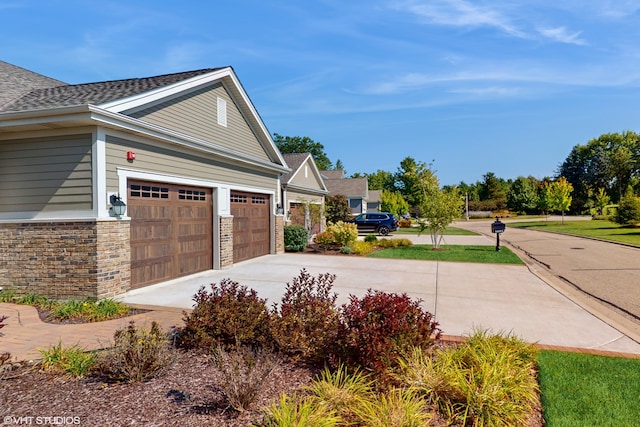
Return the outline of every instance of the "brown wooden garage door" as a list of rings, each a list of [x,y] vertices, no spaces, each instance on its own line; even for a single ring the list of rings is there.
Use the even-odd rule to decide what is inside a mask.
[[[231,192],[231,212],[233,216],[233,258],[234,262],[238,262],[270,253],[270,200],[268,195],[251,193]]]
[[[135,288],[211,269],[213,265],[212,242],[212,189],[138,181],[130,181],[128,192],[128,213],[131,218],[131,286]]]

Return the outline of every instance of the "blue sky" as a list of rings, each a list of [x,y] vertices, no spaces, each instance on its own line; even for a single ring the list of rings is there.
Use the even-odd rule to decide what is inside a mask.
[[[640,131],[640,1],[612,0],[492,0],[319,0],[148,1],[0,0],[0,59],[71,84],[137,77],[232,65],[270,132],[284,135],[308,136],[323,144],[331,161],[341,160],[348,172],[396,171],[406,156],[432,164],[442,184],[475,183],[489,171],[504,179],[531,175],[538,178],[552,175],[574,147],[607,132]]]

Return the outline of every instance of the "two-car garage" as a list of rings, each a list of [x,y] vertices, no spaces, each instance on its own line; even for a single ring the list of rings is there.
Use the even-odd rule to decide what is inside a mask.
[[[130,233],[131,261],[131,287],[136,288],[212,269],[215,255],[214,226],[213,192],[211,188],[152,182],[129,180],[127,193],[128,214],[131,218]],[[237,262],[270,253],[271,247],[270,216],[270,196],[263,193],[231,192],[230,203],[233,220],[233,261]]]

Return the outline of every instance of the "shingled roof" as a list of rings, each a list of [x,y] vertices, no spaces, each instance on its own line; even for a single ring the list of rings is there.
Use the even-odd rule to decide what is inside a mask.
[[[4,105],[0,105],[0,112],[19,111],[91,104],[97,105],[146,92],[200,75],[219,70],[222,68],[209,68],[199,70],[148,77],[71,85],[64,85],[33,90],[23,96]]]
[[[298,170],[306,159],[310,156],[310,153],[283,153],[283,156],[287,164],[292,170],[287,173],[282,175],[281,180],[283,183],[287,183],[293,176]]]
[[[38,89],[49,88],[57,86],[66,85],[66,83],[34,72],[0,60],[0,111],[2,111],[2,106],[7,104],[17,99],[34,90]]]

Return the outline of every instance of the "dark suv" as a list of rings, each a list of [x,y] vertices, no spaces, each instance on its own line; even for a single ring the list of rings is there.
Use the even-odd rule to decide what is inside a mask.
[[[364,213],[360,214],[354,218],[346,221],[352,223],[356,224],[359,232],[375,232],[385,236],[390,232],[398,230],[398,220],[393,214],[386,212],[376,212],[374,213]]]

